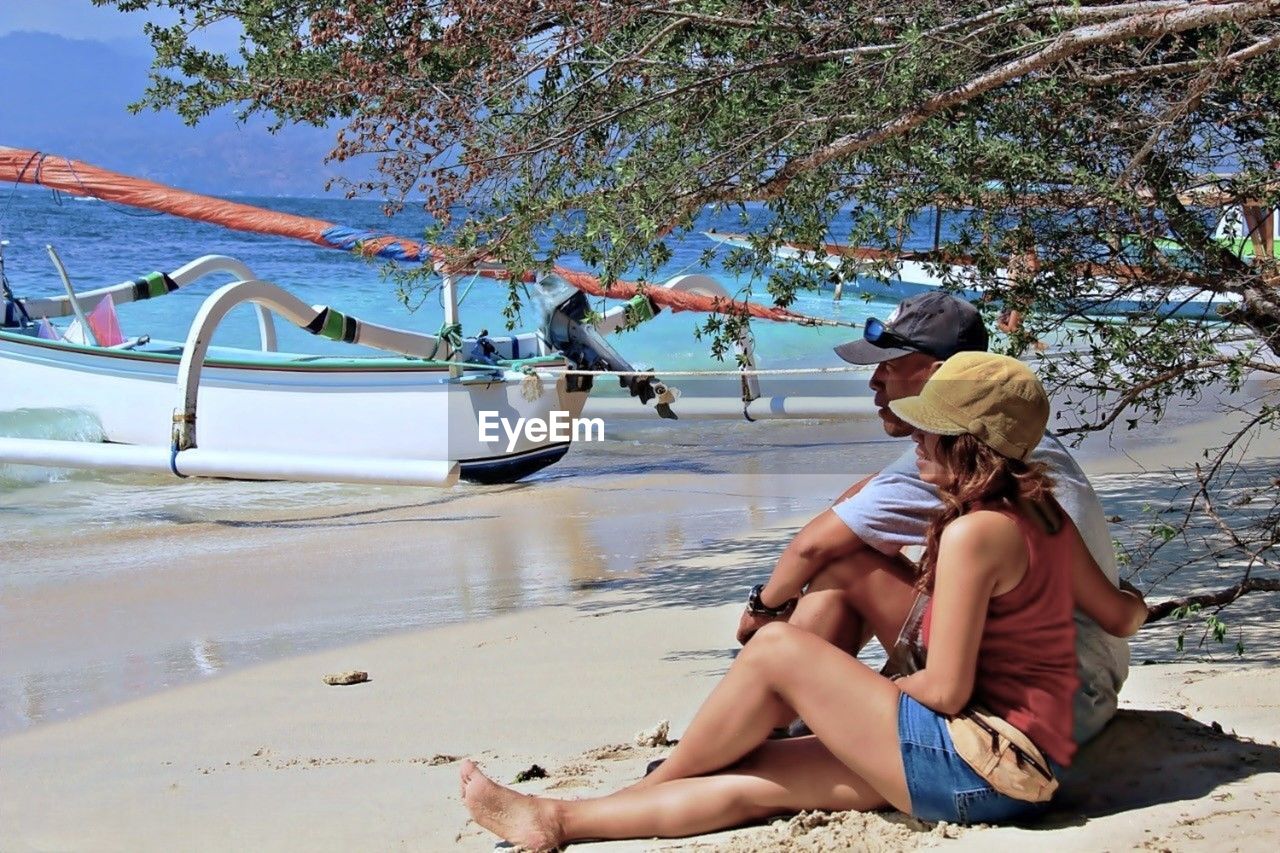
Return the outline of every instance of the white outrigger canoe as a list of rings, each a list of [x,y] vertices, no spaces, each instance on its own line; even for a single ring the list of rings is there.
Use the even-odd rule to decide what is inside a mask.
[[[21,299],[7,292],[0,334],[0,401],[26,409],[57,409],[89,414],[101,427],[100,443],[0,437],[0,462],[216,477],[448,486],[460,478],[481,483],[512,482],[559,460],[570,448],[593,378],[564,372],[580,363],[624,372],[633,369],[600,335],[625,321],[626,306],[614,309],[595,325],[585,323],[586,300],[579,292],[549,276],[534,284],[545,308],[542,329],[521,334],[452,340],[365,322],[322,306],[308,306],[278,286],[258,279],[246,265],[232,258],[210,254],[174,270],[75,295]],[[41,336],[42,318],[85,317],[110,296],[113,305],[157,297],[211,276],[232,279],[205,299],[184,341],[163,341],[137,335],[111,347]],[[318,335],[382,351],[379,355],[342,357],[276,351],[275,316]],[[216,326],[231,309],[246,302],[257,306],[261,342],[258,350],[210,346]],[[664,285],[668,289],[728,296],[706,276],[683,276]],[[646,402],[662,390],[650,375],[625,380],[635,396]],[[452,275],[443,276],[447,323],[457,322]],[[553,425],[543,436],[527,429],[513,433],[499,424],[516,425],[522,420]]]
[[[460,478],[483,483],[512,482],[559,460],[573,441],[596,372],[615,371],[630,394],[668,418],[674,395],[648,371],[638,371],[603,338],[619,326],[653,318],[664,301],[674,306],[733,304],[730,294],[709,276],[685,275],[634,293],[627,303],[597,316],[587,303],[583,273],[556,268],[527,283],[542,313],[538,329],[505,336],[462,336],[455,284],[460,274],[505,278],[509,272],[484,260],[459,262],[441,250],[412,241],[192,193],[37,151],[0,146],[0,179],[41,185],[70,194],[153,210],[247,232],[304,239],[320,246],[408,263],[429,263],[440,277],[444,322],[440,336],[372,324],[322,305],[310,306],[233,258],[208,254],[175,270],[77,294],[51,246],[50,255],[63,282],[64,296],[19,298],[5,279],[0,248],[0,409],[24,411],[64,410],[91,418],[100,428],[94,439],[76,442],[0,435],[0,463],[252,479],[450,485]],[[130,339],[119,332],[114,306],[154,298],[212,276],[230,280],[205,299],[183,341],[161,341],[132,329]],[[345,357],[277,351],[274,317],[314,334],[375,350]],[[257,350],[210,346],[214,332],[229,310],[246,303],[256,306],[261,340]],[[88,318],[106,304],[114,333],[100,340]],[[82,334],[67,334],[63,320],[74,317]],[[750,364],[750,341],[742,341],[738,352]],[[743,384],[758,397],[754,377]]]
[[[0,327],[0,399],[31,409],[64,409],[87,413],[99,422],[103,444],[0,438],[0,455],[10,462],[234,477],[450,485],[460,477],[484,483],[515,480],[559,459],[569,448],[569,440],[530,441],[522,434],[483,442],[478,433],[478,412],[491,411],[510,419],[549,418],[554,410],[578,417],[589,390],[555,370],[569,364],[531,334],[495,339],[495,366],[449,366],[450,346],[434,336],[366,324],[320,306],[308,306],[277,286],[258,280],[244,264],[224,256],[204,256],[167,275],[157,275],[72,297],[12,300],[10,314],[34,319],[90,312],[108,294],[117,303],[156,296],[212,276],[233,279],[206,298],[185,341],[160,341],[141,336],[111,347],[40,337],[38,321]],[[333,357],[276,351],[273,315],[336,337],[384,351],[376,356]],[[261,346],[258,351],[209,347],[219,320],[232,308],[247,301],[258,306]]]
[[[964,299],[979,300],[985,297],[976,272],[969,265],[928,258],[928,251],[895,253],[836,244],[810,247],[784,242],[771,249],[770,253],[775,260],[783,264],[825,265],[833,271],[832,284],[838,297],[847,291],[878,301],[893,302],[948,286],[943,274],[951,276],[950,286]],[[1170,287],[1124,285],[1101,276],[1093,278],[1093,290],[1074,296],[1068,309],[1081,315],[1112,317],[1173,317],[1189,319],[1213,318],[1239,302],[1239,295],[1186,286]],[[838,274],[850,260],[868,264],[888,265],[888,276],[857,275],[855,282],[844,281]],[[753,239],[746,234],[703,232],[708,239],[733,248],[753,249]],[[1010,279],[1016,274],[1008,269],[997,269],[994,274],[999,278]]]

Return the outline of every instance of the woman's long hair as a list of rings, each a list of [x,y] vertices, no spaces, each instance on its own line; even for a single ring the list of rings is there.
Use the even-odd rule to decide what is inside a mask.
[[[938,545],[944,528],[959,517],[984,505],[1007,501],[1015,505],[1044,507],[1052,505],[1052,481],[1044,464],[1023,462],[1002,455],[970,434],[940,436],[938,444],[939,462],[946,466],[951,481],[939,487],[943,508],[931,523],[926,533],[925,550],[917,585],[923,592],[932,592],[937,561]]]

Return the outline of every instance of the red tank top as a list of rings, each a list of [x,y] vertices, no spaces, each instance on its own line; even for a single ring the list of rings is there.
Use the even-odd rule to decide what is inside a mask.
[[[1074,695],[1078,685],[1071,565],[1068,559],[1070,551],[1061,547],[1062,537],[1077,535],[1070,519],[1063,514],[1063,527],[1053,535],[1012,509],[991,507],[1016,521],[1025,537],[1029,553],[1028,571],[1014,588],[990,600],[978,653],[973,698],[1026,734],[1048,756],[1062,766],[1068,766],[1077,747],[1072,739]],[[923,618],[922,639],[927,649],[933,604],[930,600]]]

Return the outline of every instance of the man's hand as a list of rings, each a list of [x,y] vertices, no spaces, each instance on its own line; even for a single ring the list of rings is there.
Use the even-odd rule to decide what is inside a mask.
[[[744,609],[738,627],[736,637],[739,643],[745,645],[756,632],[767,623],[785,618],[780,616],[772,616],[761,614],[753,614],[749,609]]]

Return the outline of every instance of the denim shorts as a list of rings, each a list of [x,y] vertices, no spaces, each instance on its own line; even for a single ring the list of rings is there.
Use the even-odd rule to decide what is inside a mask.
[[[1029,817],[1044,812],[1046,804],[1021,801],[997,792],[960,757],[954,748],[945,717],[921,704],[906,694],[900,696],[898,719],[900,747],[913,816],[926,821],[945,821],[963,824],[978,823],[1000,823]]]

